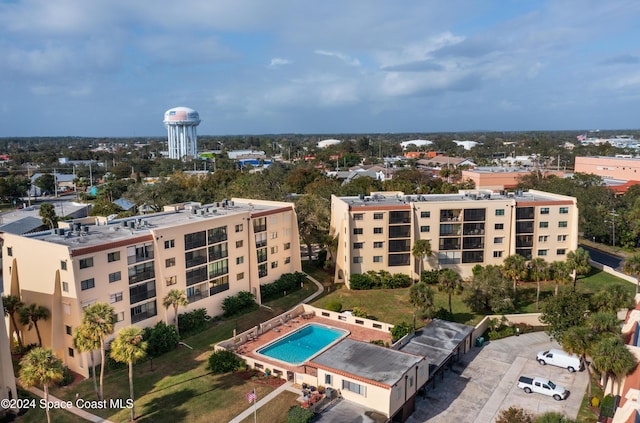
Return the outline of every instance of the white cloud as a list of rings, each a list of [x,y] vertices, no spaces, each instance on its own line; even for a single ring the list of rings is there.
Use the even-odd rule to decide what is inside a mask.
[[[290,60],[282,58],[272,58],[269,65],[270,68],[274,68],[282,66],[291,64],[292,63]]]
[[[360,66],[360,61],[356,58],[352,58],[345,54],[338,52],[322,50],[315,50],[315,54],[323,56],[334,57],[340,60],[346,64],[350,66],[356,67]]]

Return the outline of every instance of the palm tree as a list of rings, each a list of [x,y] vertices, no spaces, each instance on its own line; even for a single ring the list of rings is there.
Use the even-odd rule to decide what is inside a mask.
[[[462,279],[459,274],[451,269],[446,269],[441,271],[438,278],[439,282],[438,286],[440,291],[445,291],[448,295],[448,300],[449,312],[452,313],[452,295],[455,293],[459,293],[463,290]]]
[[[624,262],[622,268],[625,273],[635,276],[637,280],[636,290],[636,294],[638,294],[640,289],[640,253],[627,258]]]
[[[87,324],[83,323],[76,328],[74,336],[74,346],[81,352],[89,352],[92,369],[92,374],[95,393],[100,400],[101,393],[98,389],[97,383],[95,361],[93,351],[101,347],[100,336]]]
[[[4,315],[9,316],[14,329],[20,350],[23,351],[24,347],[18,326],[16,320],[15,316],[24,305],[18,296],[12,295],[2,296],[2,302],[4,309]]]
[[[610,377],[615,381],[631,372],[637,366],[637,361],[635,357],[627,348],[619,336],[607,336],[596,343],[593,348],[593,366],[605,375],[604,387],[606,388]],[[618,387],[618,394],[620,389],[620,384]]]
[[[409,300],[411,304],[415,307],[414,316],[414,331],[415,329],[415,316],[418,311],[421,311],[423,314],[428,312],[433,309],[434,303],[434,292],[428,284],[424,282],[419,282],[411,286],[409,294]]]
[[[179,337],[178,310],[179,306],[185,306],[189,304],[186,294],[184,290],[174,289],[169,291],[163,300],[163,305],[167,310],[171,305],[174,310],[174,323],[176,331]]]
[[[529,262],[529,267],[537,283],[536,306],[536,310],[540,309],[539,308],[539,300],[541,288],[540,281],[541,283],[541,278],[545,277],[548,269],[548,263],[544,259],[540,258],[535,258]]]
[[[526,277],[527,270],[525,263],[525,258],[520,255],[516,254],[507,257],[504,261],[502,267],[502,271],[505,276],[513,280],[513,293],[514,305],[516,298],[517,282],[521,280]]]
[[[422,280],[421,279],[423,268],[423,263],[426,258],[432,255],[432,250],[431,245],[429,240],[423,239],[419,239],[414,242],[412,249],[412,254],[415,258],[419,260],[419,276],[418,280]]]
[[[31,350],[20,360],[20,367],[19,378],[22,384],[28,388],[37,385],[42,385],[44,391],[45,409],[48,423],[52,422],[49,411],[49,385],[63,379],[63,366],[62,362],[51,349],[38,347]]]
[[[591,374],[589,364],[586,357],[590,354],[594,343],[594,334],[592,330],[585,326],[573,326],[567,330],[561,339],[561,343],[564,350],[569,353],[579,355],[582,366],[586,369],[588,376],[588,396],[590,400],[592,396]]]
[[[41,336],[38,325],[38,321],[42,320],[45,321],[50,317],[50,311],[45,307],[40,305],[34,304],[29,304],[29,305],[20,309],[20,322],[23,326],[27,326],[28,330],[30,330],[35,327],[37,335],[39,348],[42,347],[42,341]]]
[[[106,338],[114,332],[114,326],[115,322],[114,313],[114,308],[108,304],[104,303],[94,303],[84,309],[82,320],[82,324],[86,325],[88,330],[93,333],[98,337],[100,341],[101,361],[99,399],[104,399],[103,394],[103,381],[106,362],[105,353],[105,348]]]
[[[129,371],[129,376],[130,398],[132,403],[130,421],[135,421],[133,377],[133,364],[146,356],[147,342],[143,340],[143,330],[132,326],[120,330],[117,336],[111,344],[111,349],[110,356],[116,361],[124,363],[128,363]]]
[[[566,262],[559,261],[555,261],[551,263],[550,269],[553,275],[553,279],[555,280],[555,288],[554,295],[558,296],[559,288],[559,284],[567,282],[571,279],[571,270]]]
[[[573,289],[576,290],[577,279],[578,275],[584,275],[588,274],[591,269],[590,261],[590,257],[589,252],[580,247],[573,251],[568,252],[566,262],[568,267],[573,275]]]

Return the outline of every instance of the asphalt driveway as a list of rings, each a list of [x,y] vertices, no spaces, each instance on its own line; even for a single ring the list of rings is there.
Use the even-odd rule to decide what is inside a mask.
[[[537,415],[549,411],[561,412],[571,418],[576,418],[587,386],[588,377],[586,372],[570,373],[566,370],[551,365],[541,366],[535,361],[536,352],[552,348],[559,348],[558,344],[550,339],[543,331],[485,343],[482,347],[472,347],[471,351],[462,357],[460,362],[454,365],[453,369],[435,378],[435,386],[430,382],[427,389],[426,398],[419,397],[416,403],[416,410],[406,422],[411,423],[457,423],[461,422],[492,423],[499,412],[512,406],[522,407]],[[572,392],[566,400],[556,402],[553,398],[540,394],[527,394],[517,388],[517,381],[520,375],[546,377]]]

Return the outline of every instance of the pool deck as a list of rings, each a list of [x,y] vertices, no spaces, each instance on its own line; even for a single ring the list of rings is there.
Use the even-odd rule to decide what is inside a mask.
[[[346,337],[358,341],[369,342],[375,340],[380,340],[391,345],[392,337],[390,333],[379,330],[325,318],[314,315],[313,317],[303,318],[299,316],[275,327],[238,346],[235,351],[239,356],[255,359],[260,361],[285,370],[298,373],[304,373],[304,364],[297,366],[256,353],[256,351],[268,344],[289,334],[308,324],[313,323],[335,328],[347,330],[349,333]]]

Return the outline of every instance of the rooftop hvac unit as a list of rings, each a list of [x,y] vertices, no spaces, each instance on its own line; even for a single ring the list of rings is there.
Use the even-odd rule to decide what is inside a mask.
[[[65,228],[60,228],[59,227],[58,232],[60,236],[65,236],[66,230]]]

